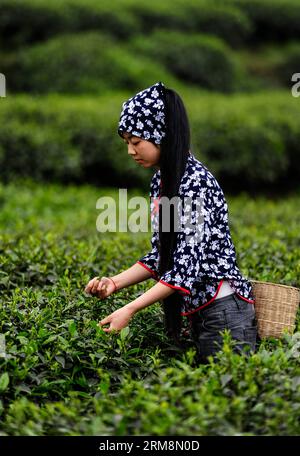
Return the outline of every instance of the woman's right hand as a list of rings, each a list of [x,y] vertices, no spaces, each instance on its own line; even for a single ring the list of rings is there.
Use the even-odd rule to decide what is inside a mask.
[[[101,299],[107,298],[109,296],[113,293],[116,289],[115,285],[112,279],[109,278],[104,276],[100,278],[96,277],[91,280],[90,280],[85,289],[85,292],[95,296],[97,296]]]

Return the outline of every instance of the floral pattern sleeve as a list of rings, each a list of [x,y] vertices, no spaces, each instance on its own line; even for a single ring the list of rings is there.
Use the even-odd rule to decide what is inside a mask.
[[[151,241],[152,249],[151,251],[139,259],[137,262],[138,263],[150,272],[153,276],[153,278],[158,280],[158,235],[157,231],[154,231],[152,237]]]

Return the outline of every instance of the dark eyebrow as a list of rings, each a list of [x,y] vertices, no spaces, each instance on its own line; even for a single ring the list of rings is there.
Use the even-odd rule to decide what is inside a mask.
[[[127,142],[127,139],[129,139],[133,137],[133,135],[136,139],[140,140],[141,138],[136,136],[132,134],[129,134],[131,135],[127,138],[124,138],[123,136],[123,141],[126,142]]]

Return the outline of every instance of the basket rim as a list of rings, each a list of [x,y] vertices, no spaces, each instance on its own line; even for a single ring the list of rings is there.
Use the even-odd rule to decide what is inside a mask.
[[[300,292],[300,288],[299,288],[292,286],[286,285],[270,282],[262,281],[254,279],[247,279],[252,283],[258,283],[266,285],[270,285],[280,287],[287,288],[291,289],[296,290],[299,292]]]

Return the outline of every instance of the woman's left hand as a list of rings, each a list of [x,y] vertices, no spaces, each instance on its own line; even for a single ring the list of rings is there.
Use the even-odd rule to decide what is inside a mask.
[[[113,330],[118,331],[122,329],[127,326],[130,320],[133,316],[134,314],[133,310],[132,310],[125,305],[125,306],[117,310],[111,314],[100,321],[98,325],[102,325],[110,323],[110,326],[107,328],[102,328],[103,330],[104,331],[109,333],[113,331]]]

